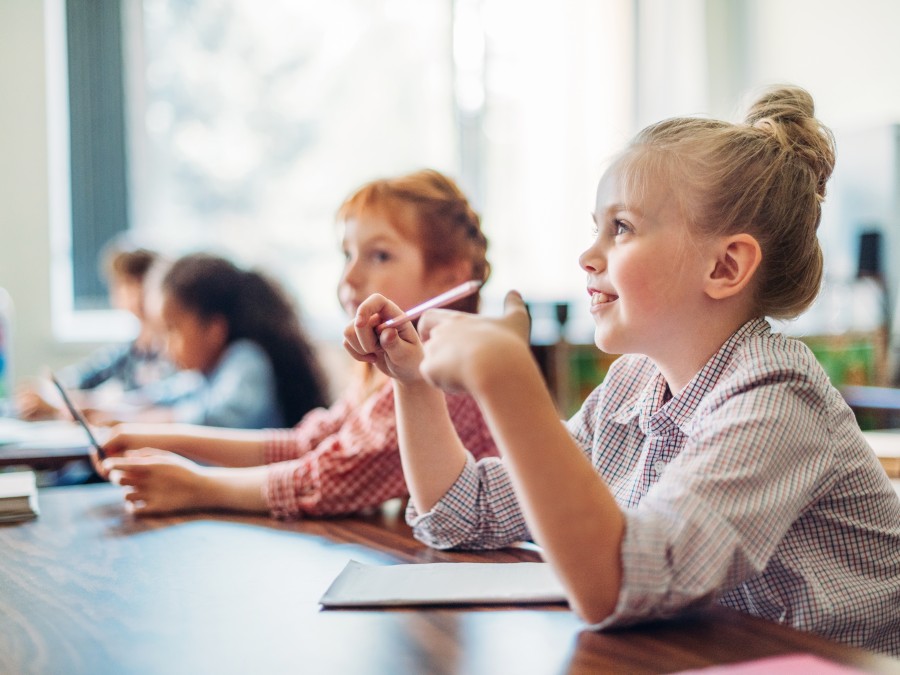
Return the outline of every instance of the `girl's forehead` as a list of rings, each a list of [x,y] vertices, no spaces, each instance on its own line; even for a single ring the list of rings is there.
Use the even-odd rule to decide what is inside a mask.
[[[418,243],[410,238],[401,226],[385,213],[377,211],[365,211],[348,217],[339,224],[342,242],[346,245],[362,245],[367,242],[375,240],[397,242],[418,245]]]
[[[651,210],[653,205],[667,200],[672,191],[670,182],[667,178],[668,173],[647,157],[639,155],[625,155],[605,171],[598,184],[596,195],[596,206],[598,212],[614,207],[643,211]]]
[[[630,174],[617,166],[613,166],[605,172],[598,184],[596,192],[596,212],[601,213],[611,208],[635,208],[641,204],[645,195],[645,190],[635,190],[635,182]]]

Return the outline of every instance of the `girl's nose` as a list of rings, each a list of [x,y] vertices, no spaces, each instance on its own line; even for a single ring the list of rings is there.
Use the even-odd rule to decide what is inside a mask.
[[[357,267],[355,261],[347,260],[344,266],[341,277],[341,283],[350,286],[355,286],[358,278]]]
[[[584,251],[579,257],[579,264],[584,271],[591,273],[602,271],[605,267],[605,257],[600,248],[598,237],[589,248]]]

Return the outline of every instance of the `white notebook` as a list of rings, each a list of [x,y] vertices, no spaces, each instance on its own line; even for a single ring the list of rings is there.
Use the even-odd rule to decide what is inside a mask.
[[[351,560],[322,596],[320,603],[326,607],[345,607],[485,604],[566,603],[566,598],[562,586],[547,563],[430,563],[383,566],[367,565]]]

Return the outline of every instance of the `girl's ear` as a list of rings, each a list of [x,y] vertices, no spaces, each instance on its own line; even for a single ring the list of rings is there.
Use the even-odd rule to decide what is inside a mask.
[[[716,258],[711,272],[706,280],[706,294],[713,299],[724,299],[735,296],[746,288],[750,283],[762,259],[761,249],[757,240],[747,232],[722,238],[715,248]]]

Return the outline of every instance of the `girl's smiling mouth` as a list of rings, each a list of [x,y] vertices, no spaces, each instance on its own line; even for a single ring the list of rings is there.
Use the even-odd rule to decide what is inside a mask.
[[[591,307],[608,304],[618,299],[618,296],[611,293],[606,292],[593,289],[587,289],[591,297]]]

